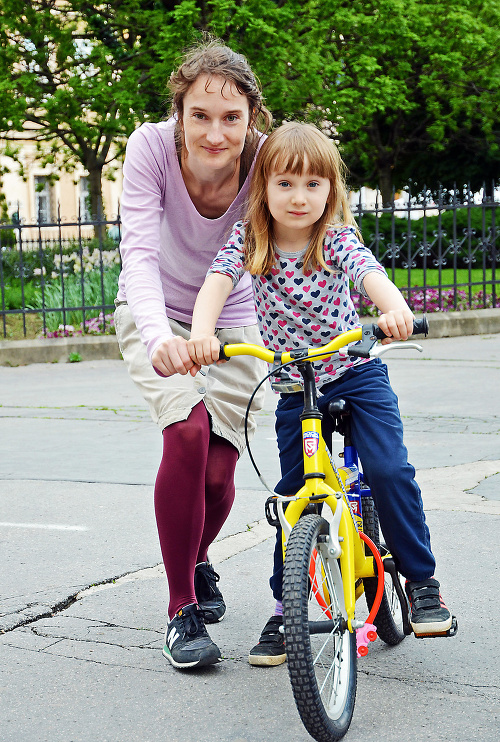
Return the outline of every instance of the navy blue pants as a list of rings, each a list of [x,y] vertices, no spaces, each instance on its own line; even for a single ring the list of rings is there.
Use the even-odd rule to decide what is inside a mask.
[[[429,530],[426,524],[420,490],[414,478],[415,470],[408,462],[397,398],[389,382],[387,367],[378,358],[350,369],[341,378],[324,386],[318,401],[319,410],[323,413],[322,429],[327,445],[331,444],[333,422],[327,411],[329,402],[335,398],[342,397],[350,403],[352,442],[358,452],[366,481],[369,485],[377,510],[384,539],[394,558],[399,572],[412,581],[424,580],[434,575],[435,561],[431,550]],[[276,492],[283,495],[295,494],[303,485],[302,433],[299,416],[303,408],[303,393],[282,394],[276,409],[276,429],[282,478],[276,487]],[[281,601],[283,564],[281,538],[281,528],[278,528],[274,557],[274,570],[270,583],[275,599]]]

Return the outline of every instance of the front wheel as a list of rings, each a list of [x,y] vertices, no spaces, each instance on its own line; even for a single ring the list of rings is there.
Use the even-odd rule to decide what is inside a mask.
[[[307,731],[317,742],[330,742],[341,739],[348,730],[354,709],[357,679],[356,635],[348,631],[343,615],[342,595],[335,583],[326,555],[326,543],[329,529],[327,521],[318,515],[306,515],[301,517],[293,529],[287,543],[283,583],[283,605],[285,638],[289,675],[298,712]]]
[[[385,587],[380,606],[374,621],[378,636],[387,644],[391,646],[397,645],[405,638],[403,616],[404,610],[408,615],[408,608],[405,602],[403,605],[397,592],[391,575],[386,572],[384,574]],[[364,531],[379,549],[381,542],[378,515],[372,497],[362,497],[363,525]],[[372,608],[377,590],[377,577],[363,579],[366,600],[368,609]],[[395,579],[400,580],[399,573],[395,573]]]

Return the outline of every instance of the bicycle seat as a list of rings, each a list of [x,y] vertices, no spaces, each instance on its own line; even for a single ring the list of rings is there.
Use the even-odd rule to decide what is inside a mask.
[[[334,422],[334,430],[342,435],[350,445],[350,421],[349,417],[350,413],[350,405],[344,398],[338,398],[331,401],[328,406],[328,412]]]
[[[350,409],[349,403],[345,399],[341,398],[338,398],[331,401],[328,406],[328,412],[332,417],[336,417],[339,415],[344,415],[349,413]]]

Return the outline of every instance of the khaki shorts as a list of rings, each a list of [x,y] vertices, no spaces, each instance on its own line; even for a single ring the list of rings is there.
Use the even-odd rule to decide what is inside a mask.
[[[236,357],[224,364],[205,367],[194,377],[189,374],[183,376],[178,374],[165,378],[159,376],[152,367],[129,308],[127,304],[118,304],[115,313],[115,327],[119,346],[130,376],[141,392],[149,406],[152,418],[162,430],[171,424],[187,419],[193,407],[203,400],[211,419],[213,432],[231,442],[241,454],[245,447],[244,428],[244,419],[249,398],[254,389],[267,372],[267,365],[261,360],[249,357]],[[252,326],[217,330],[217,335],[222,343],[246,342],[261,345],[257,324]],[[250,438],[255,429],[254,413],[262,409],[265,393],[263,385],[254,398],[248,424],[248,431]],[[173,333],[188,339],[190,335],[189,325],[168,319]]]

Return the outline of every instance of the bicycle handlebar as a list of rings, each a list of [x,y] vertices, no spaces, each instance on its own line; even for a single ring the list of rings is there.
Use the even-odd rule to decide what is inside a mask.
[[[414,319],[413,326],[413,335],[422,334],[427,335],[429,331],[429,325],[426,315],[420,319]],[[387,336],[383,332],[378,326],[379,325],[374,324],[373,326],[374,330],[373,333],[377,339],[383,339]]]
[[[259,358],[271,364],[280,365],[309,358],[320,359],[328,356],[351,343],[358,343],[357,345],[349,348],[349,355],[360,357],[370,357],[369,352],[379,338],[383,340],[386,336],[377,324],[370,324],[342,333],[325,345],[318,348],[298,348],[294,350],[283,352],[279,351],[275,352],[261,346],[247,343],[225,344],[221,345],[219,360],[229,360],[232,356],[247,355]],[[414,320],[413,334],[428,334],[429,328],[427,317]]]

